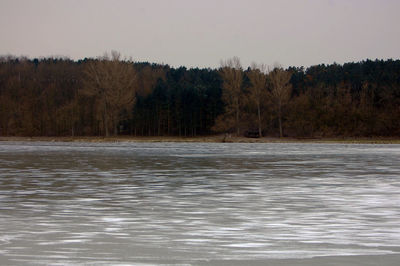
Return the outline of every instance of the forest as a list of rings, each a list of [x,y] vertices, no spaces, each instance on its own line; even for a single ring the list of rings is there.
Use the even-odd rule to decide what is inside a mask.
[[[244,69],[237,57],[222,61],[219,69],[179,68],[122,58],[118,52],[114,51],[101,57],[75,61],[67,58],[49,58],[32,59],[8,55],[0,57],[0,136],[110,136],[121,135],[144,136],[199,136],[228,133],[240,136],[254,136],[309,138],[324,137],[374,137],[379,136],[400,137],[400,60],[368,60],[343,64],[317,65],[306,68],[300,67],[283,68],[277,65],[271,68],[263,64],[254,64]]]

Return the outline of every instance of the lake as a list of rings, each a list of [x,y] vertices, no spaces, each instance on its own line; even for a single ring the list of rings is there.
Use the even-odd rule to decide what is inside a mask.
[[[281,265],[316,265],[328,262],[332,265],[372,265],[378,261],[382,265],[399,265],[400,259],[400,145],[268,143],[260,144],[226,143],[118,143],[0,142],[0,265],[7,265],[94,265]]]

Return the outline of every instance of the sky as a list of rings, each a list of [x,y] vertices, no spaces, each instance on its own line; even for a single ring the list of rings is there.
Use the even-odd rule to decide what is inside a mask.
[[[0,54],[34,57],[64,56],[74,59],[100,56],[112,50],[116,50],[135,61],[146,61],[154,63],[164,63],[176,67],[180,66],[217,68],[222,60],[236,56],[240,58],[245,68],[253,62],[271,65],[278,63],[285,67],[292,66],[306,66],[321,64],[341,63],[371,59],[400,59],[400,0],[394,0],[142,0],[0,0]]]

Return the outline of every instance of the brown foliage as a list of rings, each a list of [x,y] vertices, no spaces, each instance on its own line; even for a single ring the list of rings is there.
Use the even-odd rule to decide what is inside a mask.
[[[117,127],[120,120],[126,118],[121,116],[123,115],[123,110],[131,110],[135,100],[136,94],[136,86],[135,82],[136,78],[136,72],[131,61],[121,61],[120,54],[113,51],[110,58],[107,54],[100,59],[91,61],[85,66],[84,72],[85,76],[84,83],[84,90],[82,90],[83,95],[94,97],[97,102],[97,117],[102,123],[106,137],[110,135],[110,131],[114,130],[115,135],[118,131]]]
[[[248,98],[250,103],[256,107],[257,113],[257,118],[258,130],[259,136],[262,136],[262,116],[261,111],[262,107],[262,103],[265,102],[268,96],[267,83],[267,72],[269,72],[266,65],[262,64],[258,65],[253,63],[250,70],[247,74],[252,85],[249,90]]]
[[[229,131],[234,128],[238,137],[240,134],[240,112],[242,92],[243,73],[239,57],[234,57],[232,58],[221,62],[221,66],[220,73],[222,77],[223,81],[223,92],[222,99],[225,104],[225,113],[217,120],[215,125],[214,130],[223,131]]]
[[[282,120],[283,109],[290,99],[292,88],[290,81],[292,74],[288,71],[283,70],[280,66],[271,71],[269,77],[271,92],[271,96],[273,103],[274,101],[275,108],[278,118],[279,127],[279,131],[280,137],[283,137],[283,133]]]

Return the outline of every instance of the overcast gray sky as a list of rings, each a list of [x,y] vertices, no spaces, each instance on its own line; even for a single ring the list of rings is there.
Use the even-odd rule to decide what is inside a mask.
[[[74,59],[100,56],[106,51],[117,50],[126,56],[131,56],[136,61],[145,61],[169,64],[173,66],[202,67],[217,67],[221,59],[237,56],[241,58],[245,67],[254,61],[271,65],[278,62],[285,66],[308,66],[321,63],[359,61],[367,58],[396,59],[400,58],[400,0],[219,0],[64,0],[0,0],[0,54],[26,55],[30,57],[53,56],[67,56]]]

